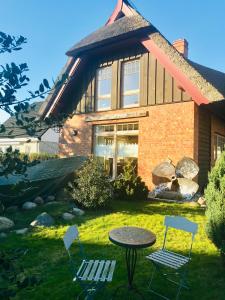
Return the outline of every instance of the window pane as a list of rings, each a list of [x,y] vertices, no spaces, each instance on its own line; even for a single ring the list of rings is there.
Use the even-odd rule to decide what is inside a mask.
[[[136,61],[127,62],[123,63],[122,68],[122,91],[121,89],[122,95],[122,102],[124,107],[129,106],[134,106],[138,105],[139,101],[140,80],[140,64],[139,60],[134,60]]]
[[[123,105],[126,106],[133,106],[138,105],[139,101],[139,96],[138,94],[134,95],[136,94],[132,95],[124,95],[123,98]]]
[[[123,90],[124,92],[134,90],[139,90],[139,73],[133,73],[135,74],[130,74],[125,76],[124,79],[124,83]]]
[[[218,159],[218,157],[219,159],[222,153],[225,149],[225,137],[221,136],[217,134],[216,133],[214,140],[214,160]]]
[[[97,106],[97,110],[103,110],[110,109],[111,105],[111,99],[107,98],[102,98],[104,99],[98,99]]]
[[[110,95],[111,93],[111,80],[102,80],[98,81],[98,96]]]
[[[113,152],[114,146],[114,138],[112,137],[103,137],[100,136],[96,137],[95,151],[95,155],[99,157],[112,157],[114,156]]]
[[[101,68],[97,70],[97,81],[96,98],[97,104],[96,106],[97,110],[106,110],[111,108],[111,94],[112,74],[112,69],[110,65],[109,67]]]
[[[94,152],[95,156],[99,157],[103,160],[105,168],[107,172],[110,176],[114,177],[122,172],[124,164],[129,160],[135,161],[135,166],[137,166],[138,150],[138,123],[126,123],[124,124],[119,124],[101,125],[95,126]]]
[[[127,157],[131,158],[133,157],[137,157],[138,155],[138,136],[137,136],[133,135],[135,136],[118,136],[117,139],[117,156],[122,158]]]

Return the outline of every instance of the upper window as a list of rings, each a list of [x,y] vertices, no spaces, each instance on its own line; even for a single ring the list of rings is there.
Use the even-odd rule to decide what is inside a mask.
[[[217,134],[215,134],[214,139],[214,161],[215,161],[220,157],[222,153],[225,149],[225,137]]]
[[[99,111],[107,110],[111,109],[111,95],[112,75],[112,67],[110,66],[102,68],[101,68],[97,70],[97,79],[96,98],[96,110]]]
[[[140,85],[140,61],[138,60],[133,60],[135,61],[124,62],[122,65],[122,87],[121,91],[122,95],[121,94],[122,102],[122,107],[132,107],[137,106],[139,105]]]

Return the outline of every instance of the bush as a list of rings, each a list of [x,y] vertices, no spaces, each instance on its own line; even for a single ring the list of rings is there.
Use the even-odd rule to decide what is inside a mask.
[[[130,161],[128,161],[124,167],[123,169],[123,173],[118,176],[113,183],[114,189],[115,198],[121,200],[132,201],[143,200],[147,200],[148,194],[148,189],[147,187],[140,177],[136,175],[134,162]]]
[[[205,195],[207,207],[206,213],[207,221],[206,228],[206,232],[209,238],[215,245],[220,251],[222,256],[225,257],[225,151],[221,156],[221,157],[216,163],[215,167],[214,167],[209,175],[209,182],[207,187],[205,191]]]
[[[57,159],[60,157],[56,154],[44,153],[33,153],[27,154],[21,153],[21,157],[28,156],[29,160],[32,161],[36,161],[34,160],[41,161],[53,159]]]
[[[112,197],[112,187],[109,179],[106,175],[104,169],[103,164],[96,158],[91,157],[85,162],[83,167],[76,173],[76,177],[73,181],[69,183],[68,187],[68,191],[69,191],[72,197],[77,203],[83,207],[88,208],[94,208],[105,207],[109,204]]]

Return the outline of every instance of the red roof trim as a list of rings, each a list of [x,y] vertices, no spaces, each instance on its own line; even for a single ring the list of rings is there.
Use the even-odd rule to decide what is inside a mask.
[[[115,9],[107,22],[106,25],[111,25],[113,22],[114,24],[114,22],[119,14],[122,10],[123,2],[123,0],[118,0],[118,2]]]
[[[118,0],[118,2],[115,9],[107,22],[106,25],[110,25],[114,23],[121,11],[122,12],[123,12],[125,16],[129,16],[134,15],[134,11],[133,11],[132,7],[128,6],[123,0]]]
[[[184,90],[190,94],[195,102],[199,105],[203,104],[207,104],[209,103],[208,99],[204,97],[201,93],[194,85],[178,68],[168,57],[154,42],[151,38],[146,39],[141,42],[144,47],[150,52],[154,54],[154,55],[160,62],[169,72],[178,82],[180,86],[184,88]]]

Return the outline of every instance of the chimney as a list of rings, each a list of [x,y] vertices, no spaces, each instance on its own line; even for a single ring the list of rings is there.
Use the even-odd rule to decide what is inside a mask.
[[[173,46],[175,47],[177,51],[181,53],[185,58],[188,58],[188,43],[186,39],[179,39],[173,42]]]

